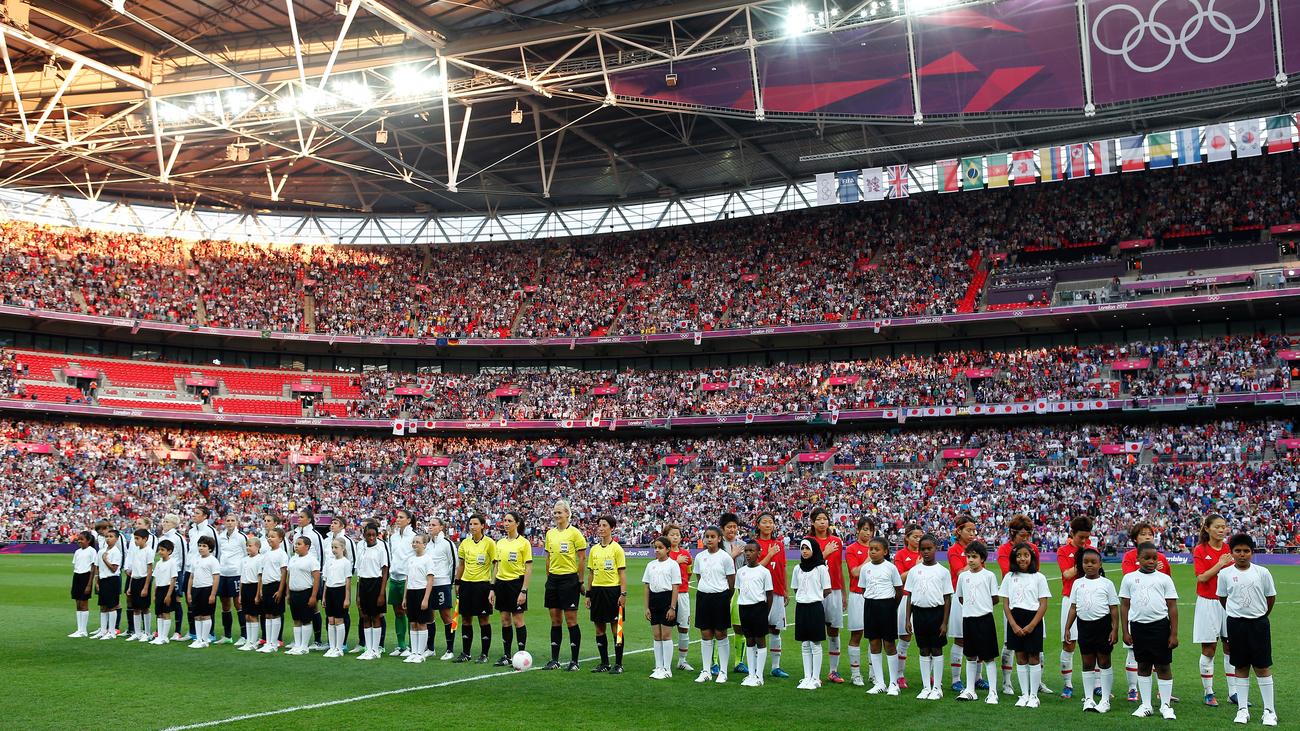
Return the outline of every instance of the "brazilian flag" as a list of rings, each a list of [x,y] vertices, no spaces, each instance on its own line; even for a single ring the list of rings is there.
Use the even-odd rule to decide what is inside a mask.
[[[983,157],[962,158],[962,189],[967,191],[972,190],[982,190],[985,186],[983,162]]]

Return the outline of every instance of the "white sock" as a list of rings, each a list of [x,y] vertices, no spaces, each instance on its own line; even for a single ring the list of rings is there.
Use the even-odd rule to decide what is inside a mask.
[[[208,637],[207,625],[209,621],[207,620],[196,620],[196,639],[201,642],[206,642]]]
[[[1037,698],[1042,679],[1043,666],[1041,662],[1029,666],[1029,694],[1031,698]]]
[[[373,652],[380,652],[380,644],[381,628],[373,627],[366,630],[368,642],[367,643],[367,648]]]
[[[966,659],[966,680],[967,684],[966,689],[974,693],[976,680],[978,673],[977,671],[979,664],[977,660]]]
[[[768,655],[768,649],[760,647],[756,651],[756,665],[757,669],[756,676],[761,679],[763,676]],[[779,651],[777,654],[777,658],[779,658]],[[774,663],[774,668],[777,667]]]
[[[654,658],[654,669],[659,670],[665,666],[662,656],[661,642],[657,640],[652,640],[652,650]]]
[[[1213,658],[1200,654],[1198,658],[1199,671],[1204,694],[1209,694],[1213,693],[1213,675],[1214,665]],[[1231,677],[1229,677],[1229,690],[1231,691],[1232,684]]]
[[[757,672],[757,661],[758,657],[757,653],[758,649],[756,645],[752,646],[746,645],[745,649],[747,664],[749,671],[749,676],[758,677],[762,674]]]
[[[781,662],[782,642],[780,632],[769,635],[768,647],[763,649],[764,654],[771,652],[772,669],[776,669],[781,667]]]
[[[1015,668],[1014,657],[1014,653],[1008,648],[1004,647],[1001,654],[1001,664],[1002,678],[1004,687],[1011,686],[1013,673]]]
[[[830,673],[838,673],[841,651],[840,639],[838,635],[833,637],[828,637],[828,668]]]
[[[1125,669],[1127,685],[1130,691],[1136,689],[1138,684],[1137,664],[1132,648],[1126,648],[1127,651],[1125,663]]]
[[[673,662],[674,648],[674,642],[672,638],[661,641],[662,647],[661,651],[665,670],[671,670]]]
[[[861,677],[861,647],[850,645],[848,649],[851,678],[857,678]]]
[[[869,653],[869,662],[871,677],[873,685],[883,685],[883,676],[882,665],[883,655],[880,653]]]
[[[900,675],[900,664],[896,655],[887,655],[889,685],[897,685]]]
[[[101,611],[99,614],[99,626],[97,632],[102,632],[106,630],[108,626],[108,618],[107,620],[108,613]]]
[[[898,640],[896,644],[896,656],[898,660],[898,665],[900,677],[904,674],[906,670],[907,652],[911,642],[907,640]]]
[[[267,620],[267,642],[272,644],[272,646],[277,646],[281,640],[282,636],[282,632],[283,618],[275,618]]]
[[[160,617],[157,621],[158,637],[161,639],[165,640],[169,639],[169,635],[167,631],[168,620]]]
[[[87,631],[89,612],[88,610],[84,611],[76,611],[76,624],[77,632],[84,633]]]
[[[1236,668],[1230,661],[1228,654],[1225,651],[1223,659],[1223,666],[1226,678],[1230,697],[1242,685],[1236,677]],[[1249,681],[1247,678],[1246,686],[1248,690]]]
[[[984,664],[985,671],[988,675],[989,678],[997,678],[998,666],[997,661],[991,661]],[[990,685],[989,694],[996,694],[998,691],[996,684],[993,680],[990,680]]]
[[[1097,671],[1088,669],[1082,670],[1082,676],[1084,695],[1085,699],[1089,699],[1093,697],[1097,682]]]
[[[1267,677],[1257,677],[1256,679],[1262,698],[1264,710],[1275,712],[1274,699],[1274,680],[1271,675]],[[1243,682],[1239,682],[1239,697],[1249,695],[1248,678]]]
[[[717,650],[720,672],[725,673],[729,672],[730,650],[731,644],[728,637],[716,640]]]
[[[1242,687],[1238,689],[1237,696],[1237,705],[1240,710],[1247,710],[1249,701],[1249,679],[1248,677],[1242,685]]]
[[[961,670],[963,658],[963,648],[955,643],[950,649],[949,656],[949,665],[951,677],[951,681],[956,684],[961,678]]]
[[[677,642],[679,658],[679,662],[686,662],[688,654],[690,641],[689,636],[689,632],[681,632],[679,631],[677,635]]]
[[[1020,689],[1020,695],[1024,696],[1028,696],[1029,680],[1029,666],[1024,664],[1017,664],[1016,671]]]
[[[813,643],[810,641],[805,641],[801,643],[801,655],[804,678],[806,680],[816,680],[817,676],[813,671],[812,648]]]
[[[703,670],[707,672],[711,671],[712,662],[714,651],[714,640],[704,638],[701,642],[701,653]]]
[[[823,648],[821,643],[812,643],[813,680],[819,680],[821,676],[821,671],[823,664]]]
[[[931,670],[933,658],[926,655],[920,655],[920,663],[922,686],[922,691],[929,691],[932,687],[932,674]]]
[[[260,627],[258,622],[255,621],[246,623],[245,637],[247,638],[248,642],[255,646],[259,638]]]
[[[1161,703],[1161,707],[1169,706],[1171,703],[1173,683],[1173,679],[1165,680],[1160,678],[1157,682],[1159,695]]]
[[[1060,654],[1060,663],[1061,671],[1064,681],[1064,687],[1073,688],[1073,665],[1074,657],[1073,652],[1069,652],[1062,650]]]
[[[1103,699],[1109,702],[1112,693],[1114,673],[1112,668],[1104,668],[1099,671],[1100,681],[1100,685]]]
[[[932,660],[932,671],[933,677],[932,684],[932,688],[937,691],[942,691],[944,686],[943,682],[944,672],[944,659],[942,655],[936,655]]]
[[[1139,675],[1137,679],[1137,683],[1141,705],[1149,707],[1153,704],[1151,702],[1152,692],[1152,675],[1145,676]]]

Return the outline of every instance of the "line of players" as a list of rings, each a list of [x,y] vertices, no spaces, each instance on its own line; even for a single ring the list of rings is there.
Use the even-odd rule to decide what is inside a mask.
[[[989,556],[971,516],[959,516],[946,570],[934,561],[940,541],[913,524],[904,532],[904,546],[893,557],[870,517],[858,521],[856,540],[847,545],[834,533],[827,511],[817,509],[787,589],[785,547],[771,514],[759,515],[752,540],[740,539],[740,520],[732,513],[703,535],[705,550],[691,556],[677,526],[667,526],[645,571],[646,617],[654,626],[655,679],[671,678],[675,627],[678,670],[692,670],[687,661],[691,622],[688,578],[697,577],[695,627],[701,631],[704,668],[696,682],[725,682],[733,649],[746,685],[761,685],[769,656],[772,677],[785,678],[780,658],[790,590],[796,601],[796,637],[804,654],[804,689],[821,686],[821,642],[829,646],[828,682],[839,683],[840,633],[848,616],[850,682],[862,686],[861,640],[868,638],[872,693],[896,694],[906,686],[903,670],[911,641],[920,649],[924,700],[942,698],[943,648],[951,635],[950,678],[959,700],[970,700],[996,676],[997,637],[993,609],[1002,600],[1002,693],[1011,694],[1013,669],[1022,691],[1017,705],[1037,707],[1041,684],[1044,616],[1050,591],[1040,572],[1030,519],[1018,515],[1009,522],[1009,539],[995,553],[1003,578],[1000,584],[983,565]],[[348,537],[340,518],[323,537],[315,531],[312,511],[298,511],[296,528],[286,534],[276,516],[266,516],[261,535],[245,535],[232,515],[217,529],[201,506],[182,535],[178,515],[165,515],[159,537],[139,518],[128,540],[103,520],[77,537],[72,596],[77,605],[77,637],[116,638],[122,592],[129,608],[127,640],[163,644],[183,638],[184,597],[189,607],[191,648],[231,642],[246,651],[277,652],[286,604],[295,629],[288,655],[323,649],[329,658],[345,654],[354,602],[361,618],[360,660],[383,657],[389,607],[395,614],[396,655],[416,664],[433,655],[428,636],[436,611],[444,629],[445,661],[470,662],[476,624],[482,646],[476,662],[489,662],[492,609],[501,614],[503,654],[496,665],[509,665],[512,641],[524,651],[532,550],[518,513],[505,515],[502,539],[490,538],[482,516],[470,519],[470,535],[454,548],[437,518],[420,534],[409,511],[397,511],[390,534],[381,540],[378,523],[366,523],[361,542]],[[1074,650],[1083,652],[1085,710],[1109,710],[1112,646],[1123,637],[1130,699],[1140,703],[1134,715],[1152,715],[1151,674],[1159,676],[1160,713],[1173,719],[1171,657],[1177,642],[1177,595],[1149,524],[1139,523],[1130,534],[1136,546],[1122,560],[1124,579],[1117,594],[1090,544],[1091,520],[1082,516],[1070,522],[1070,539],[1057,553],[1063,584],[1061,616],[1063,698],[1072,697]],[[1267,570],[1249,563],[1253,546],[1244,535],[1228,541],[1226,520],[1207,515],[1193,557],[1198,589],[1192,640],[1201,646],[1199,661],[1205,705],[1216,706],[1212,660],[1221,641],[1229,692],[1245,722],[1250,668],[1256,670],[1267,725],[1275,725],[1268,618],[1276,594]],[[546,603],[551,621],[549,669],[577,670],[581,635],[576,616],[582,595],[594,623],[601,662],[592,672],[622,673],[621,630],[610,663],[609,631],[620,625],[627,596],[626,561],[611,518],[600,518],[597,541],[590,544],[569,522],[569,507],[561,501],[546,537]],[[92,593],[99,594],[100,629],[88,635],[88,605]],[[558,656],[566,625],[572,659],[562,667]],[[222,604],[223,638],[217,641],[212,626],[218,601]],[[233,611],[243,615],[241,638],[233,640]],[[1218,581],[1226,568],[1235,567],[1230,584]],[[460,653],[454,652],[456,624],[462,633]],[[329,645],[320,642],[322,623],[327,626]]]

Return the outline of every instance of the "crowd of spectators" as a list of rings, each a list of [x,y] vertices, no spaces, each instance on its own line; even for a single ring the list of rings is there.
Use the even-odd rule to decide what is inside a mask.
[[[387,521],[397,507],[412,508],[422,521],[436,515],[445,518],[456,535],[465,531],[470,514],[483,512],[494,526],[507,509],[523,512],[528,536],[536,539],[548,524],[550,507],[558,498],[572,502],[577,526],[593,532],[596,515],[614,514],[624,543],[644,543],[670,521],[683,524],[690,542],[723,511],[736,511],[750,521],[761,511],[773,511],[787,536],[802,529],[813,507],[825,506],[844,531],[859,515],[872,514],[895,541],[905,525],[914,521],[947,536],[958,513],[974,515],[986,540],[1001,540],[1009,515],[1024,512],[1036,522],[1038,542],[1049,548],[1061,545],[1070,516],[1088,513],[1097,523],[1096,540],[1104,549],[1125,550],[1127,527],[1139,519],[1154,522],[1166,550],[1182,550],[1204,512],[1221,512],[1235,529],[1249,530],[1271,551],[1297,548],[1300,460],[1273,445],[1293,433],[1291,421],[1239,420],[1154,424],[1054,424],[987,430],[904,428],[876,431],[637,438],[511,439],[422,436],[399,439],[376,436],[260,433],[4,420],[0,426],[0,539],[60,542],[101,516],[120,522],[139,515],[154,518],[204,503],[254,524],[263,513],[287,514],[302,506],[345,517],[351,527],[372,516]],[[1113,439],[1135,441],[1142,449],[1122,455],[1104,454],[1100,446]],[[975,455],[943,460],[945,448],[980,449]],[[839,452],[823,462],[798,462],[797,454]],[[448,465],[416,467],[419,457],[441,457]],[[31,444],[50,446],[49,454],[27,450]]]

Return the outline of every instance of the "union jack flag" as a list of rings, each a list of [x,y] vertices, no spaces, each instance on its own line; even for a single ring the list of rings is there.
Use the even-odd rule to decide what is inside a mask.
[[[909,197],[910,193],[909,186],[908,165],[905,164],[887,166],[887,180],[889,191],[889,197],[894,199]]]

